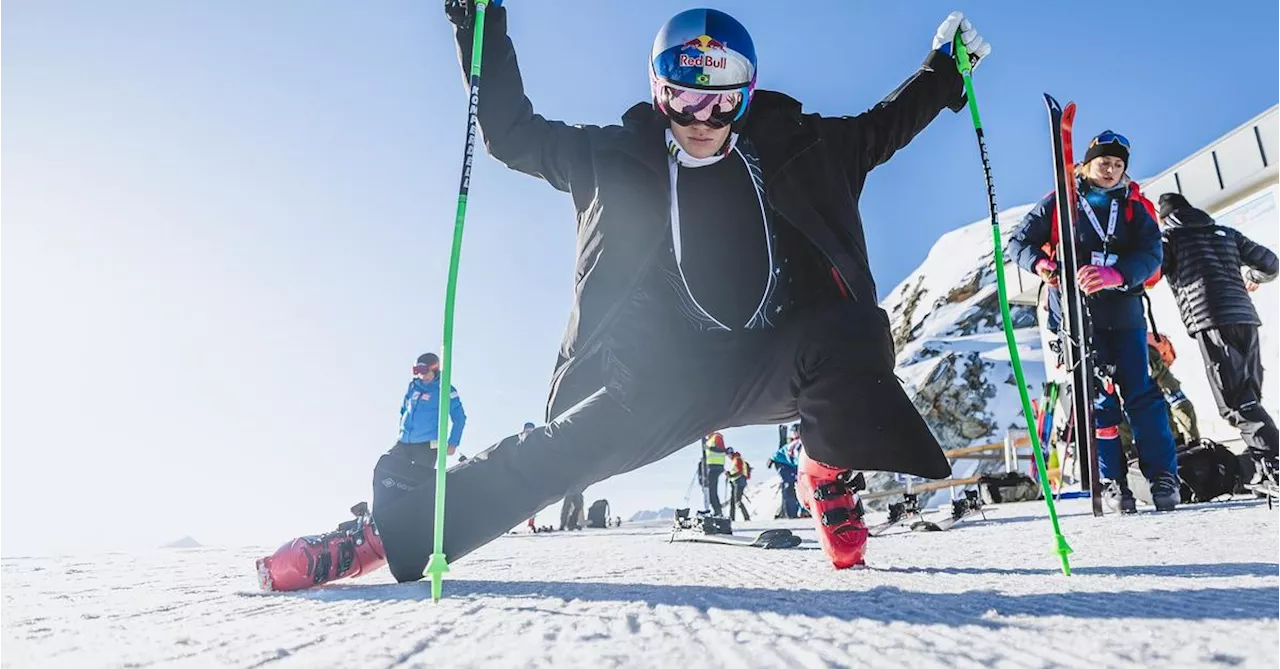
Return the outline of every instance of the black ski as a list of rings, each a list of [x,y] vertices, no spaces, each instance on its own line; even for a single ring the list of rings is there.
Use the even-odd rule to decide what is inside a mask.
[[[763,531],[754,537],[728,534],[707,534],[698,529],[682,529],[676,530],[671,539],[672,542],[689,542],[718,544],[767,549],[784,549],[799,546],[802,541],[800,537],[785,529],[772,529]]]
[[[1077,457],[1081,464],[1081,484],[1089,486],[1093,515],[1103,515],[1101,484],[1099,473],[1093,411],[1095,366],[1092,351],[1092,328],[1087,305],[1077,283],[1077,270],[1081,267],[1075,246],[1077,235],[1076,207],[1077,195],[1075,186],[1072,138],[1075,104],[1070,102],[1065,109],[1050,95],[1044,94],[1049,114],[1054,162],[1056,205],[1059,233],[1058,262],[1060,275],[1059,284],[1063,305],[1060,332],[1064,342],[1065,364],[1072,374],[1072,417]]]
[[[912,524],[911,529],[918,532],[927,532],[946,531],[962,520],[976,514],[981,515],[985,520],[985,515],[982,509],[982,500],[977,490],[970,490],[964,492],[964,499],[952,500],[952,509],[950,517],[937,522],[920,520]]]
[[[1255,484],[1251,483],[1241,485],[1245,490],[1257,497],[1267,499],[1268,509],[1273,507],[1277,499],[1280,499],[1280,489],[1275,482],[1266,481]]]
[[[801,539],[788,529],[782,528],[764,530],[753,537],[733,535],[730,520],[704,512],[698,512],[695,516],[690,514],[690,509],[682,508],[676,510],[669,542],[687,542],[712,543],[769,549],[778,548],[792,548],[801,544]]]
[[[887,521],[868,527],[868,535],[874,537],[881,536],[891,529],[905,522],[912,517],[922,521],[922,516],[918,501],[918,495],[913,493],[904,493],[902,502],[897,502],[889,504],[889,516]]]

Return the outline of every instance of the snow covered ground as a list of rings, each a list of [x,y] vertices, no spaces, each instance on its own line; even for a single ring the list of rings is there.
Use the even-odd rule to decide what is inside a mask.
[[[902,534],[873,539],[868,569],[836,572],[826,565],[805,522],[787,521],[808,540],[799,550],[773,551],[695,544],[668,544],[661,525],[502,538],[454,565],[443,602],[432,605],[427,583],[394,585],[385,572],[295,595],[257,593],[252,559],[273,549],[172,549],[141,554],[3,559],[3,667],[390,667],[394,666],[885,667],[1193,666],[1274,667],[1280,662],[1280,579],[1277,575],[1277,513],[1258,501],[1239,500],[1185,508],[1174,514],[1092,518],[1084,501],[1064,502],[1064,529],[1073,547],[1075,574],[1068,579],[1058,574],[1042,503],[1028,503],[988,509],[988,517],[939,534]]]

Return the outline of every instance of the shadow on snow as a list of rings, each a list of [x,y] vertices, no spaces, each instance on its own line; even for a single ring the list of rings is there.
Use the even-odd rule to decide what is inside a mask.
[[[519,598],[551,598],[567,601],[604,602],[643,602],[650,606],[683,606],[704,612],[714,609],[868,620],[925,624],[1003,626],[991,616],[1061,616],[1073,618],[1120,618],[1175,620],[1238,620],[1280,618],[1280,599],[1275,586],[1130,591],[1011,594],[988,589],[952,593],[935,593],[906,590],[893,586],[879,586],[863,590],[825,590],[715,587],[694,585],[630,584],[559,581],[542,582],[520,581],[452,580],[445,582],[446,601],[482,597]],[[1081,568],[1075,573],[1103,575],[1151,575],[1193,578],[1212,576],[1275,576],[1278,565],[1266,563],[1228,563],[1217,565],[1161,565]],[[314,590],[276,595],[322,601],[430,601],[429,582],[392,585],[332,585]],[[879,571],[950,574],[981,573],[1043,575],[1053,573],[1046,570],[998,570],[897,568]]]

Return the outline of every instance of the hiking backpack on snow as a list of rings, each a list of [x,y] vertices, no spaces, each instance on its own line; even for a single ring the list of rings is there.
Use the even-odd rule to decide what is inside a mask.
[[[1240,476],[1238,457],[1224,446],[1211,440],[1203,438],[1179,449],[1177,453],[1178,474],[1181,479],[1181,497],[1183,503],[1204,502],[1232,493]]]
[[[587,525],[593,528],[603,528],[607,527],[609,512],[609,504],[607,500],[602,499],[594,502],[589,509],[587,516],[588,520]]]

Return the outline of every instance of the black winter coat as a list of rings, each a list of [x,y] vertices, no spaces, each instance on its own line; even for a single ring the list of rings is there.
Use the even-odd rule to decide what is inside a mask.
[[[540,178],[572,196],[578,217],[575,297],[552,381],[546,416],[548,421],[603,387],[612,387],[602,350],[621,309],[659,253],[667,234],[670,198],[665,140],[666,121],[647,103],[636,104],[624,114],[621,126],[572,126],[537,115],[525,94],[512,42],[506,33],[506,7],[490,7],[487,17],[478,117],[488,152],[509,167]],[[888,326],[888,316],[878,308],[857,203],[868,173],[908,143],[946,107],[958,112],[964,105],[962,81],[951,58],[935,50],[918,71],[877,106],[855,117],[826,117],[802,113],[800,103],[781,93],[756,90],[742,134],[753,142],[762,164],[768,202],[778,216],[805,239],[785,249],[794,271],[792,286],[796,310],[831,300],[852,299],[864,304]],[[473,29],[456,29],[464,78],[469,70]]]
[[[1280,262],[1275,253],[1251,240],[1234,228],[1217,225],[1207,213],[1194,207],[1183,207],[1173,211],[1163,219],[1164,277],[1173,291],[1188,333],[1193,334],[1206,329],[1232,325],[1262,325],[1241,275],[1242,265],[1252,268],[1250,279],[1256,282],[1270,281],[1280,272]]]
[[[1145,281],[1155,273],[1160,266],[1162,252],[1158,225],[1149,212],[1129,195],[1132,185],[1109,192],[1093,191],[1085,180],[1077,178],[1077,191],[1086,196],[1100,225],[1107,228],[1110,218],[1110,204],[1113,198],[1120,201],[1115,232],[1112,239],[1106,243],[1106,252],[1118,256],[1113,267],[1124,277],[1125,284],[1118,288],[1098,292],[1086,298],[1094,328],[1100,330],[1146,329],[1141,300]],[[1042,247],[1051,240],[1052,228],[1056,220],[1056,196],[1051,192],[1029,212],[1009,242],[1009,255],[1019,267],[1034,274],[1036,261],[1048,257]],[[1076,248],[1080,266],[1090,264],[1092,252],[1103,252],[1104,242],[1084,212],[1084,203],[1077,202]],[[1057,288],[1050,288],[1049,300],[1060,299]]]

